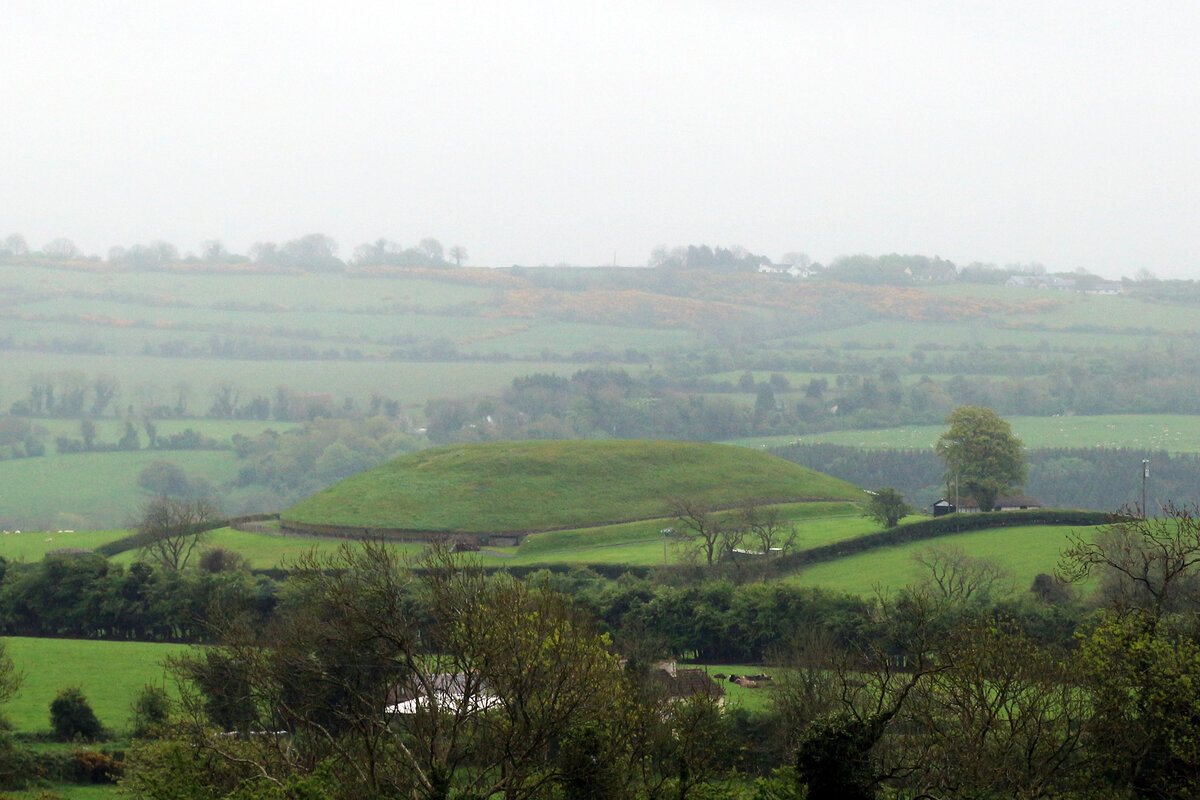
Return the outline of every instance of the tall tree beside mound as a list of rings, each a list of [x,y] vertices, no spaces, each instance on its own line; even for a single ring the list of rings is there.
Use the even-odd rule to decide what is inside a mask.
[[[988,408],[980,406],[964,406],[953,411],[947,419],[949,430],[941,435],[935,448],[947,467],[944,477],[948,490],[959,488],[963,496],[972,496],[978,503],[981,511],[992,511],[997,497],[1022,485],[1026,478],[1026,460],[1022,441],[1012,433],[1009,423]]]

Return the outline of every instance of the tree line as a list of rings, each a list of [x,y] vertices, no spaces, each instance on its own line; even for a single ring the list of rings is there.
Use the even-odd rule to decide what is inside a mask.
[[[1028,473],[1025,492],[1046,507],[1087,509],[1101,511],[1124,505],[1132,507],[1140,504],[1143,458],[1152,462],[1146,503],[1155,510],[1169,497],[1188,504],[1200,502],[1200,454],[1172,454],[1162,450],[1136,450],[1128,448],[1044,448],[1027,451]],[[861,486],[885,486],[897,489],[914,505],[925,508],[946,495],[945,467],[933,450],[872,450],[829,444],[793,444],[770,449],[773,454]]]
[[[175,245],[163,240],[110,247],[105,256],[87,255],[69,238],[59,237],[36,249],[32,248],[22,234],[12,233],[0,241],[0,259],[17,263],[99,261],[133,270],[153,270],[169,268],[173,265],[207,265],[216,267],[249,263],[306,272],[341,272],[348,266],[403,266],[436,267],[460,266],[467,257],[467,250],[459,245],[447,249],[435,238],[425,237],[415,246],[407,247],[387,239],[380,239],[357,246],[348,262],[337,257],[338,245],[333,238],[321,233],[311,233],[281,243],[262,241],[254,243],[244,255],[232,252],[218,239],[204,240],[197,253],[182,254]]]
[[[466,797],[478,792],[515,798],[894,797],[1192,798],[1200,787],[1195,707],[1200,703],[1200,652],[1195,633],[1200,604],[1194,572],[1200,552],[1200,523],[1191,512],[1173,509],[1161,519],[1126,518],[1067,548],[1057,578],[1045,575],[1024,598],[1000,602],[999,566],[949,549],[922,553],[927,579],[888,597],[848,598],[768,584],[669,586],[630,578],[595,587],[590,576],[488,576],[443,551],[432,553],[415,572],[381,547],[348,548],[330,559],[303,559],[266,627],[226,613],[216,625],[218,643],[175,662],[187,689],[172,725],[130,752],[125,785],[140,797],[281,797],[312,790],[322,797]],[[734,659],[764,656],[776,666],[766,711],[759,713],[721,706],[713,689],[671,700],[657,660],[732,637],[745,639],[746,649],[706,648],[696,655]],[[1071,583],[1095,579],[1099,592],[1081,597]],[[661,638],[664,617],[676,621],[676,638]]]

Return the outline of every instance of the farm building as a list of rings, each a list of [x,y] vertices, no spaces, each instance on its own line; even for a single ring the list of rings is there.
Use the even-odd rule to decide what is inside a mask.
[[[953,501],[942,498],[933,504],[932,509],[934,517],[957,512],[966,513],[976,513],[980,511],[979,504],[973,497],[960,498],[957,508]],[[1042,508],[1042,504],[1026,495],[996,497],[994,511],[1007,511],[1026,510]]]

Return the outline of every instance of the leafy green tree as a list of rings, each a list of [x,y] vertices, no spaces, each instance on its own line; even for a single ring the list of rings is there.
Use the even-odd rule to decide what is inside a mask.
[[[102,737],[104,730],[82,690],[76,687],[61,689],[50,705],[51,725],[58,739],[64,741],[72,741],[79,739],[93,741]]]
[[[1064,553],[1059,572],[1072,582],[1098,576],[1104,605],[1097,625],[1081,640],[1079,684],[1087,689],[1093,710],[1088,732],[1096,758],[1094,777],[1138,797],[1182,798],[1200,795],[1200,643],[1195,639],[1200,620],[1200,518],[1195,511],[1168,506],[1160,518],[1126,515],[1088,540],[1077,535]]]
[[[142,488],[159,496],[183,498],[189,497],[191,493],[191,485],[187,476],[183,469],[173,462],[165,459],[156,459],[139,472],[138,483]]]
[[[0,705],[16,694],[24,679],[24,674],[16,668],[15,664],[8,654],[4,643],[0,640]],[[7,728],[7,722],[0,716],[0,729]]]
[[[887,528],[895,527],[902,518],[910,514],[912,510],[905,501],[903,495],[890,487],[885,487],[875,490],[871,495],[867,512],[869,516]]]
[[[1022,485],[1026,477],[1026,458],[1021,440],[1012,434],[1010,425],[990,409],[980,406],[964,406],[954,410],[946,420],[950,428],[939,437],[936,448],[947,467],[944,477],[947,487],[960,486],[963,494],[973,496],[982,512],[992,510],[999,495]]]

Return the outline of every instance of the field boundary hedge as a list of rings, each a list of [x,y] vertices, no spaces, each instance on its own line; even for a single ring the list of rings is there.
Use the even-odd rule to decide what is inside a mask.
[[[140,549],[163,537],[161,532],[136,532],[97,547],[96,552],[106,557],[111,557],[130,550]],[[221,519],[190,526],[184,531],[172,531],[171,535],[188,535],[199,534],[226,527],[238,529],[238,526],[250,522],[257,522],[278,519],[279,515],[263,513]]]

